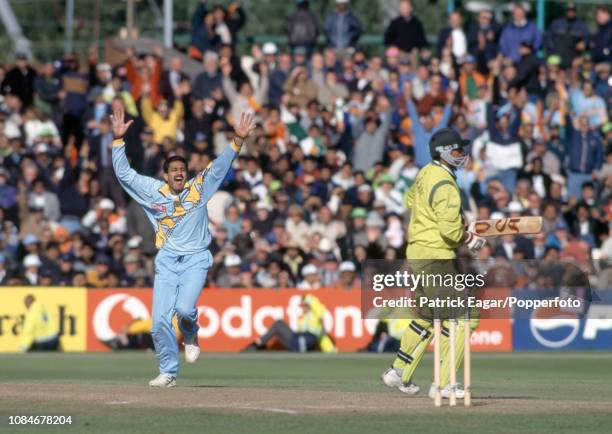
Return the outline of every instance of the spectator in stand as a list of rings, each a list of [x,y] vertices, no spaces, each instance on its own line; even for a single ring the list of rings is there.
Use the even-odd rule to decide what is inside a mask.
[[[150,90],[148,86],[143,87],[143,96],[141,102],[142,117],[147,124],[153,131],[153,139],[156,144],[160,144],[169,138],[173,143],[176,139],[176,134],[178,127],[184,116],[184,110],[182,98],[182,88],[180,85],[176,90],[174,102],[171,109],[169,105],[169,101],[161,100],[156,111],[153,107],[153,103],[150,97]]]
[[[376,106],[376,112],[371,112],[367,114],[363,120],[364,126],[363,131],[356,140],[355,145],[352,164],[355,169],[366,171],[376,163],[382,160],[390,124],[391,120],[390,103],[385,97],[381,97]]]
[[[516,65],[516,74],[514,79],[510,82],[509,86],[516,88],[524,88],[527,92],[534,100],[541,96],[540,91],[539,75],[540,63],[532,46],[529,42],[522,42],[519,48],[520,59]]]
[[[34,84],[37,74],[35,70],[30,65],[27,56],[23,53],[17,53],[16,55],[15,66],[7,72],[1,85],[2,94],[11,94],[15,95],[20,99],[23,108],[28,108],[34,103]]]
[[[404,52],[409,53],[414,49],[420,50],[426,46],[425,32],[421,21],[413,13],[413,6],[411,0],[401,0],[399,6],[399,16],[391,21],[384,34],[384,43],[386,47],[396,47]]]
[[[505,26],[500,37],[500,50],[503,55],[516,63],[520,60],[520,54],[519,50],[522,43],[527,42],[533,47],[535,51],[539,50],[541,43],[541,35],[535,24],[527,19],[524,6],[520,3],[515,3],[512,8],[512,21]]]
[[[186,80],[189,80],[188,76],[182,71],[183,67],[183,62],[181,56],[174,56],[171,60],[169,69],[162,72],[159,85],[160,89],[161,97],[171,103],[172,103],[180,85]]]
[[[555,54],[561,57],[563,69],[570,66],[572,59],[582,54],[589,47],[589,31],[585,23],[577,17],[577,12],[575,3],[571,1],[565,5],[565,15],[554,20],[547,29],[544,40],[544,47],[549,55]]]
[[[404,95],[407,101],[406,106],[409,114],[414,137],[414,149],[415,161],[418,167],[422,167],[428,163],[431,159],[430,153],[428,148],[429,140],[436,131],[447,126],[450,120],[452,110],[450,102],[445,105],[442,116],[436,121],[433,113],[422,116],[419,115],[412,99],[411,86],[405,83],[404,90]],[[452,103],[454,97],[449,99]]]
[[[239,86],[237,92],[231,79],[231,74],[234,68],[229,61],[225,61],[221,66],[223,76],[222,83],[223,90],[230,104],[231,110],[231,115],[233,120],[240,118],[240,114],[247,111],[256,113],[260,112],[267,101],[268,89],[269,83],[267,65],[260,64],[260,79],[258,85],[254,88],[248,81],[242,82]]]
[[[207,0],[200,0],[192,19],[191,38],[189,50],[189,54],[193,59],[201,60],[207,51],[217,51],[220,43],[219,37],[215,31],[215,19],[212,13],[207,9]]]
[[[23,262],[23,275],[25,279],[26,284],[34,286],[39,284],[40,276],[39,272],[42,265],[42,263],[38,255],[34,253],[30,253],[24,257]]]
[[[283,94],[283,87],[288,77],[290,76],[292,67],[292,60],[290,55],[282,53],[278,57],[278,61],[270,72],[269,77],[269,84],[268,99],[271,104],[280,105]],[[277,49],[276,45],[266,47],[267,44],[264,44],[264,54],[267,47],[269,52],[274,51],[276,54]]]
[[[329,46],[336,49],[341,49],[354,48],[363,31],[361,23],[359,19],[350,9],[349,4],[349,0],[335,0],[336,6],[336,10],[327,15],[324,26],[324,32]]]
[[[290,77],[286,81],[283,89],[286,95],[289,95],[288,103],[295,105],[301,109],[305,109],[313,100],[316,100],[318,91],[315,83],[308,78],[308,74],[306,68],[297,67],[293,69]]]
[[[243,28],[246,23],[247,18],[244,11],[238,2],[232,2],[228,5],[227,10],[223,10],[223,20],[227,27],[230,33],[231,37],[231,45],[236,45],[238,32]],[[220,15],[218,11],[216,13]]]
[[[218,54],[212,51],[207,51],[203,57],[204,70],[196,77],[193,88],[193,93],[196,98],[204,99],[205,98],[211,98],[213,90],[221,88],[222,78],[221,72],[218,65],[219,59]]]
[[[62,135],[62,141],[65,145],[70,139],[75,141],[75,145],[79,148],[84,137],[84,118],[88,104],[87,97],[88,93],[89,79],[83,68],[81,68],[77,55],[73,53],[65,54],[59,74],[62,78],[62,90],[59,94],[63,104]]]
[[[486,65],[498,55],[499,51],[499,43],[500,29],[498,24],[495,20],[492,9],[484,9],[479,13],[477,22],[472,23],[468,36],[468,42],[471,52],[478,60],[480,72],[486,70]]]
[[[302,268],[302,275],[304,279],[298,286],[298,289],[307,290],[312,290],[321,289],[322,285],[321,277],[318,271],[316,266],[312,264],[308,264]]]
[[[163,50],[160,46],[156,46],[153,54],[143,54],[136,58],[134,48],[127,48],[126,76],[131,86],[131,92],[134,100],[140,99],[146,91],[154,106],[156,108],[162,98],[160,91],[160,81],[162,73],[162,62]]]
[[[37,97],[36,104],[46,115],[52,118],[56,123],[60,120],[57,115],[59,112],[61,81],[57,78],[55,69],[52,62],[47,62],[40,68],[40,74],[34,79],[34,89]]]
[[[513,192],[515,187],[518,170],[522,165],[522,152],[520,143],[519,132],[521,121],[520,108],[520,103],[512,103],[509,113],[501,113],[489,102],[486,107],[487,113],[487,123],[488,141],[485,151],[490,159],[495,178],[499,180],[507,192]]]
[[[570,91],[569,95],[571,104],[577,116],[585,115],[588,120],[590,128],[597,129],[604,125],[608,120],[607,108],[606,103],[601,97],[595,94],[594,86],[592,81],[587,79],[582,82],[581,88],[573,87]]]
[[[297,0],[297,11],[288,18],[287,29],[288,44],[291,49],[292,55],[296,47],[301,47],[307,49],[307,57],[311,55],[317,40],[318,34],[318,25],[317,18],[313,12],[309,8],[309,0]]]
[[[608,62],[612,61],[612,28],[611,11],[610,6],[598,5],[596,12],[596,20],[598,27],[596,32],[592,39],[592,54],[594,62]]]
[[[463,58],[467,52],[467,37],[462,27],[463,25],[463,21],[460,11],[454,11],[449,15],[448,22],[448,27],[442,28],[439,33],[438,37],[437,46],[438,55],[441,55],[444,48],[449,48],[456,61]]]
[[[568,144],[569,149],[566,164],[566,168],[568,172],[568,197],[581,198],[581,192],[583,184],[591,180],[593,172],[600,169],[603,163],[603,145],[599,132],[590,128],[588,116],[582,115],[578,117],[575,126],[571,120],[568,120],[567,125],[568,131],[567,135],[569,139]]]
[[[593,59],[574,52],[567,67],[559,54],[549,55],[544,63],[535,57],[537,44],[517,39],[515,60],[497,53],[497,26],[486,10],[468,36],[470,54],[455,58],[452,46],[443,46],[439,53],[424,49],[424,38],[411,36],[418,25],[409,1],[400,1],[400,16],[387,30],[385,58],[358,50],[351,54],[332,46],[309,53],[306,47],[296,46],[292,57],[289,50],[269,43],[234,52],[233,12],[197,6],[211,46],[203,52],[204,73],[188,84],[181,62],[174,62],[167,74],[162,74],[159,55],[128,56],[125,64],[98,63],[95,47],[90,47],[86,65],[81,67],[75,54],[66,54],[57,70],[49,63],[40,66],[31,108],[10,91],[0,98],[0,255],[2,284],[43,284],[86,285],[149,285],[153,274],[154,237],[146,216],[139,206],[123,196],[105,170],[109,141],[107,115],[113,107],[124,107],[133,122],[125,146],[132,165],[153,178],[159,176],[161,162],[173,153],[186,157],[190,177],[204,169],[232,139],[233,108],[242,106],[257,113],[259,125],[210,204],[212,251],[218,266],[210,272],[210,284],[234,287],[313,287],[322,284],[350,288],[360,281],[360,263],[367,258],[398,258],[404,255],[406,238],[402,221],[406,211],[401,197],[412,187],[419,166],[428,161],[427,140],[438,124],[450,125],[472,142],[472,161],[457,173],[466,220],[518,214],[544,215],[544,234],[531,240],[493,240],[481,257],[492,262],[492,251],[502,257],[570,257],[590,261],[601,247],[600,273],[593,276],[593,284],[610,285],[610,220],[612,216],[612,125],[609,121],[610,99],[609,68],[609,8],[597,7],[598,32],[590,40]],[[521,27],[511,23],[506,29],[523,35],[529,26],[523,15]],[[184,119],[171,119],[172,107],[182,102]],[[165,107],[158,102],[176,89],[180,95]],[[0,69],[2,82],[14,64]],[[528,287],[539,284],[525,274]],[[587,22],[579,5],[575,15]]]

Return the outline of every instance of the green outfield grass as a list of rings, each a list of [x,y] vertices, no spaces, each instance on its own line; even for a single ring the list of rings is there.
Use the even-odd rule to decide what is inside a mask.
[[[392,355],[337,355],[269,353],[263,354],[203,354],[196,365],[183,366],[178,388],[170,391],[148,390],[146,383],[156,373],[156,361],[152,353],[0,355],[0,432],[36,432],[241,433],[381,433],[457,432],[482,433],[609,432],[612,425],[612,353],[589,352],[585,353],[550,353],[474,354],[472,372],[475,407],[468,409],[462,407],[437,409],[425,398],[411,398],[384,387],[379,380],[380,373],[391,363]],[[8,427],[7,416],[19,414],[72,414],[74,424],[68,427]],[[426,391],[431,380],[431,359],[428,354],[416,374],[415,381]],[[235,406],[232,396],[249,396]],[[391,407],[384,411],[375,411],[376,405],[386,407]],[[28,393],[18,393],[23,382]]]

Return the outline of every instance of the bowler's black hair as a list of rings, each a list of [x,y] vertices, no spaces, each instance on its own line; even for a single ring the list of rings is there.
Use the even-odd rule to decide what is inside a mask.
[[[187,162],[185,158],[181,156],[177,155],[176,155],[169,157],[164,161],[163,166],[163,171],[164,173],[168,173],[170,164],[173,162],[177,161],[182,162],[187,168]]]

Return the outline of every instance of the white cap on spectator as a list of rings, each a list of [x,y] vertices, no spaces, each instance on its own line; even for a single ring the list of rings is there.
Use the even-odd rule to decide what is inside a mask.
[[[310,275],[317,274],[317,267],[314,265],[312,264],[308,264],[302,268],[302,274],[305,278],[305,276]]]
[[[30,199],[28,205],[30,208],[43,209],[45,204],[45,200],[44,196],[36,195],[34,195],[30,197]]]
[[[348,0],[336,0],[336,3],[339,4],[347,3],[350,1]]]
[[[225,267],[229,267],[240,266],[241,264],[241,260],[239,256],[237,255],[229,255],[225,257],[224,261],[224,265]]]
[[[27,246],[28,245],[34,244],[39,242],[38,237],[34,234],[26,234],[23,239],[23,244]]]
[[[40,267],[42,266],[42,262],[40,260],[39,256],[36,254],[30,254],[26,255],[23,261],[23,265],[25,268],[34,267]]]
[[[382,228],[386,225],[385,224],[382,218],[381,218],[379,214],[372,212],[371,211],[366,220],[366,226],[369,227],[375,227]]]
[[[102,198],[104,199],[101,199],[98,205],[99,208],[103,210],[113,210],[115,206],[113,201],[112,200],[107,198]]]
[[[258,210],[264,210],[271,211],[272,209],[272,207],[268,204],[266,202],[260,201],[258,203],[257,201],[256,208]]]
[[[274,42],[267,42],[263,44],[262,50],[263,54],[268,55],[274,55],[278,52],[278,48]]]
[[[372,190],[371,186],[368,184],[361,184],[357,189],[358,193],[361,192],[368,191],[366,192],[371,192]]]
[[[130,238],[127,243],[127,247],[130,249],[139,248],[143,240],[141,239],[143,238],[137,235]]]
[[[111,66],[107,63],[101,63],[96,66],[96,70],[98,71],[109,72],[112,70]]]
[[[492,213],[491,212],[490,219],[502,219],[506,217],[502,212],[496,211]]]
[[[43,154],[48,152],[49,150],[49,148],[47,144],[45,143],[41,143],[37,145],[36,145],[34,149],[34,152],[37,154]]]
[[[520,203],[516,201],[513,201],[508,204],[507,211],[511,213],[514,212],[521,212],[523,211],[523,207]]]
[[[356,272],[356,268],[355,264],[351,261],[345,261],[340,264],[339,269],[340,272]]]
[[[319,243],[318,246],[318,250],[325,253],[330,252],[332,251],[333,247],[330,241],[326,238],[322,238]]]

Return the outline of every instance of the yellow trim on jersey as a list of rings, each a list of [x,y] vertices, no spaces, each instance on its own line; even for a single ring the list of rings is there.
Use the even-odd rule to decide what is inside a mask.
[[[236,152],[239,153],[241,149],[242,146],[237,144],[234,139],[233,141],[232,139],[231,145],[232,149]]]
[[[115,147],[119,147],[124,145],[125,143],[123,139],[121,138],[117,139],[114,139],[112,143],[112,146]]]
[[[201,192],[198,188],[198,186],[203,186],[203,178],[202,174],[199,174],[192,183],[189,187],[189,191],[183,202],[189,202],[194,204],[198,203],[201,197]]]
[[[169,197],[172,193],[169,184],[166,183],[161,187],[158,190],[158,192],[166,197]]]

